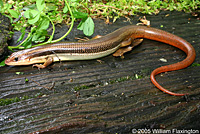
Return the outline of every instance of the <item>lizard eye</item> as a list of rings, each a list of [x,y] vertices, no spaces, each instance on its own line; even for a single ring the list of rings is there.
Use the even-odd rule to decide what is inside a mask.
[[[17,61],[18,61],[18,57],[15,57],[14,60]]]

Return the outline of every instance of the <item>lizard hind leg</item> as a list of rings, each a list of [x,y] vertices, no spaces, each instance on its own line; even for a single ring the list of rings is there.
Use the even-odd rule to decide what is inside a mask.
[[[113,56],[118,57],[118,56],[123,57],[124,53],[131,51],[133,47],[134,47],[140,44],[143,40],[144,39],[136,39],[132,41],[131,42],[131,38],[129,38],[129,39],[121,43],[121,47],[113,54]]]

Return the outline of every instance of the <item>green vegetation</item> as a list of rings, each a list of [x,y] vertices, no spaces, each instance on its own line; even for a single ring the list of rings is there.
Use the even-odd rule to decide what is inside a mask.
[[[46,96],[46,95],[42,93],[38,93],[33,96],[27,96],[27,95],[22,97],[8,98],[4,99],[0,99],[0,106],[3,106],[18,102],[33,98],[38,98]]]
[[[0,62],[0,67],[6,66],[5,65],[5,60],[4,60]]]
[[[135,74],[135,76],[128,76],[122,77],[112,80],[109,81],[108,84],[120,83],[121,82],[131,80],[140,79],[144,77],[141,75]]]
[[[198,63],[194,63],[192,64],[193,68],[195,66],[200,66],[200,64]]]
[[[15,72],[15,74],[19,75],[23,75],[25,73],[23,72]]]
[[[26,96],[24,96],[20,98],[16,97],[14,98],[0,99],[0,106],[3,106],[11,104],[17,102],[24,100],[30,99],[30,97]]]
[[[32,46],[32,43],[40,43],[46,41],[45,43],[39,44],[40,45],[57,42],[63,39],[69,33],[73,26],[74,20],[81,20],[77,28],[80,30],[83,30],[84,34],[88,36],[92,35],[94,30],[94,24],[92,18],[112,18],[114,22],[120,17],[126,17],[137,14],[138,12],[148,14],[158,14],[160,10],[164,9],[172,11],[173,10],[183,11],[190,12],[200,7],[200,0],[152,0],[124,0],[120,1],[116,0],[111,1],[99,0],[90,2],[86,0],[25,0],[0,0],[0,12],[9,17],[10,18],[15,30],[21,31],[21,35],[18,41],[22,41],[26,32],[29,36],[19,45],[16,47],[9,47],[10,50],[15,49],[23,49],[33,47],[38,45]],[[57,40],[52,40],[54,35],[55,27],[56,23],[64,23],[71,26],[68,32],[64,36]],[[47,30],[51,24],[53,31],[51,35],[48,35]]]
[[[12,98],[0,99],[0,106],[4,106],[7,105],[21,101],[33,98],[37,98],[39,97],[46,96],[42,93],[38,93],[33,96],[28,96],[18,97]],[[117,78],[113,80],[110,80],[105,83],[109,84],[113,84],[122,82],[130,80],[140,79],[144,77],[141,75],[134,74],[136,75],[132,76],[128,76]],[[98,86],[96,85],[84,85],[80,86],[74,87],[74,90],[77,91],[85,89],[89,89],[90,88]],[[26,78],[25,77],[25,82],[26,82],[30,81]],[[99,85],[102,86],[106,84],[102,83]]]
[[[17,2],[11,1],[7,3],[6,3],[2,6],[1,11],[2,12],[6,15],[7,12],[10,16],[7,15],[10,18],[15,30],[19,30],[22,33],[18,40],[19,42],[23,39],[25,34],[27,30],[26,28],[30,28],[30,32],[28,32],[28,36],[22,43],[17,46],[11,46],[7,47],[11,50],[14,49],[24,49],[41,45],[49,43],[52,43],[57,42],[63,39],[70,32],[68,32],[60,38],[56,40],[52,40],[54,35],[55,29],[53,18],[51,18],[52,14],[48,14],[48,13],[52,13],[50,6],[49,9],[46,5],[44,0],[36,0],[35,5],[34,3],[30,5],[22,5],[27,2],[23,2],[15,1]],[[71,9],[69,5],[65,0],[65,10],[69,11],[72,19],[71,26],[69,31],[73,28],[74,18]],[[47,32],[50,22],[53,28],[53,31],[51,35],[48,35]],[[37,43],[38,43],[42,42],[46,40],[46,37],[49,37],[47,41],[44,43],[32,46],[32,42]],[[12,19],[14,18],[15,20]]]
[[[134,74],[136,75],[134,76],[128,76],[117,78],[113,80],[110,80],[105,83],[109,84],[113,84],[123,82],[125,81],[138,79],[145,78],[141,75]],[[84,85],[80,86],[74,87],[74,90],[77,91],[84,89],[88,89],[94,87],[96,87],[96,85]],[[106,85],[102,83],[98,85],[100,85],[101,86]]]

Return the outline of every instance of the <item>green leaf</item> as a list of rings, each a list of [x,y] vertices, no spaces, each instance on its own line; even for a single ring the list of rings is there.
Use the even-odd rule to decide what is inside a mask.
[[[44,41],[46,37],[47,36],[40,36],[36,42],[35,40],[35,43],[39,43]]]
[[[6,59],[1,62],[0,63],[0,67],[5,66],[5,60],[6,60]]]
[[[28,5],[23,8],[22,9],[26,11],[27,10],[31,10],[36,9],[36,4],[30,4],[32,5]]]
[[[57,11],[58,10],[58,6],[53,3],[47,3],[45,4],[47,8],[47,11]]]
[[[18,42],[22,40],[23,40],[24,36],[26,32],[25,33],[25,29],[27,28],[23,27],[20,32],[21,32],[21,34],[17,41]]]
[[[66,4],[65,7],[63,9],[63,13],[67,13],[68,12],[68,8]]]
[[[36,5],[38,10],[41,11],[44,9],[45,5],[45,4],[44,0],[36,0]]]
[[[77,27],[77,29],[82,30],[83,30],[85,20],[82,20]]]
[[[24,17],[29,18],[30,18],[30,10],[26,10],[24,13]]]
[[[87,18],[88,17],[88,13],[79,12],[75,12],[73,13],[75,18],[79,19],[83,18]]]
[[[32,40],[31,42],[32,38],[33,35],[32,35],[25,41],[27,42],[23,42],[25,43],[21,46],[24,46],[27,50],[27,48],[31,48],[32,44]]]
[[[41,30],[43,31],[40,31],[36,33],[33,34],[32,41],[36,43],[41,42],[43,42],[45,40],[47,33],[47,31],[45,30]]]
[[[33,18],[39,14],[41,14],[36,10],[30,10],[30,15],[29,13],[31,19],[32,18]]]
[[[83,33],[87,36],[91,36],[93,34],[94,30],[94,23],[91,17],[88,17],[84,23],[83,29]]]
[[[36,10],[26,10],[24,14],[25,17],[28,18],[33,18],[39,14],[40,13]]]
[[[40,31],[41,30],[46,30],[49,26],[50,22],[48,18],[44,17],[42,17],[42,19],[37,29]]]
[[[19,18],[19,13],[17,11],[10,9],[8,9],[8,10],[12,17],[17,18]]]
[[[3,7],[3,2],[4,1],[0,0],[0,6]]]
[[[33,19],[29,19],[28,22],[29,24],[33,24],[37,22],[39,20],[40,16],[39,12]]]

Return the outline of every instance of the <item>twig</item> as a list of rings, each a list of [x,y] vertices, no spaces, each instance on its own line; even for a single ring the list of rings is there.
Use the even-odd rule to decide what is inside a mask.
[[[53,86],[49,87],[44,86],[37,82],[31,79],[30,80],[35,83],[39,86],[44,88],[48,90],[52,90],[54,88],[55,84],[55,82],[53,80],[52,85]]]

